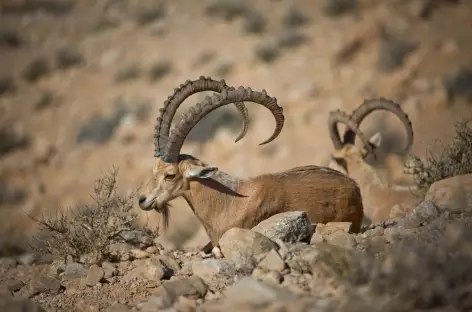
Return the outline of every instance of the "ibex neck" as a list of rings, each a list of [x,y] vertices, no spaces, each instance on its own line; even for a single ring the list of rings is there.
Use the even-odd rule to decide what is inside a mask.
[[[385,184],[380,178],[374,168],[368,164],[362,159],[359,159],[348,159],[346,160],[348,175],[352,177],[361,187],[365,189],[371,186],[381,186]]]
[[[238,190],[243,181],[228,174],[221,172],[217,172],[212,178],[195,180],[190,182],[190,188],[183,196],[197,217],[205,228],[214,245],[223,233],[219,233],[223,230],[219,228],[221,218],[231,218],[231,212],[229,208],[234,200],[242,197],[243,195],[238,193]]]

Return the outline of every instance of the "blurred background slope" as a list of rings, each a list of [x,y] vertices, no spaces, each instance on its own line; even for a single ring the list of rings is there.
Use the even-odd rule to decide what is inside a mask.
[[[183,152],[191,153],[227,172],[243,178],[258,174],[309,164],[326,165],[332,147],[326,127],[328,111],[336,109],[353,110],[366,98],[381,96],[397,100],[412,119],[415,135],[413,153],[423,157],[428,148],[434,150],[437,140],[448,143],[454,132],[454,121],[472,114],[472,2],[437,0],[302,0],[298,1],[276,0],[168,0],[62,0],[0,0],[0,228],[2,241],[24,248],[34,225],[24,212],[35,216],[65,206],[75,207],[89,203],[94,181],[114,165],[119,167],[118,183],[122,191],[130,191],[139,184],[147,186],[153,162],[153,130],[159,108],[175,88],[188,79],[196,79],[201,75],[224,80],[230,85],[264,89],[284,107],[286,122],[281,135],[273,142],[261,147],[257,145],[271,135],[275,124],[269,112],[248,102],[251,123],[247,137],[235,144],[242,120],[232,105],[212,112],[194,129],[184,145]],[[206,243],[206,235],[184,201],[179,199],[174,202],[170,229],[162,235],[163,243],[176,247],[197,247]],[[367,132],[380,131],[384,134],[384,153],[400,151],[404,145],[403,130],[397,120],[377,111],[362,126]],[[153,227],[160,224],[159,214],[142,212],[142,221]],[[191,96],[178,111],[176,118],[185,110],[207,94]]]

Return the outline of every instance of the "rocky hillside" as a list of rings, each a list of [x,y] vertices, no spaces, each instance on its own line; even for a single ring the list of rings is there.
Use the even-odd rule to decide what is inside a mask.
[[[472,90],[472,2],[456,0],[327,0],[319,1],[253,0],[158,1],[150,0],[2,0],[0,4],[0,290],[0,310],[67,311],[229,310],[233,308],[252,310],[338,310],[420,311],[424,310],[465,311],[470,309],[468,272],[471,198],[467,191],[472,167],[469,160],[472,132],[457,132],[453,122],[471,116]],[[264,109],[248,104],[250,123],[247,137],[234,144],[243,120],[231,105],[213,112],[192,130],[182,150],[241,178],[307,164],[327,165],[333,147],[326,128],[328,113],[336,109],[353,110],[366,98],[381,96],[397,101],[412,120],[415,135],[412,153],[423,159],[439,154],[429,171],[434,183],[424,201],[412,213],[366,228],[359,234],[350,233],[350,224],[310,225],[303,213],[279,216],[255,230],[232,229],[220,242],[224,259],[203,259],[197,249],[209,241],[205,232],[184,201],[178,199],[173,202],[169,229],[163,232],[160,214],[138,210],[135,189],[148,187],[153,161],[153,130],[159,109],[177,86],[202,75],[225,80],[228,85],[265,89],[284,108],[285,125],[280,136],[268,145],[258,146],[273,132],[273,117]],[[385,154],[402,151],[405,136],[397,120],[382,112],[375,112],[360,127],[368,135],[381,130],[383,138],[376,165],[382,169]],[[208,94],[198,94],[188,99],[177,112],[176,121],[181,113]],[[269,235],[282,222],[293,224],[283,238]],[[119,167],[118,181],[102,177],[114,167]],[[443,147],[457,137],[462,145],[451,150]]]
[[[196,252],[166,249],[148,232],[135,229],[123,230],[98,253],[76,254],[74,246],[93,243],[99,249],[98,241],[70,233],[66,236],[58,236],[45,248],[57,254],[38,253],[0,259],[0,307],[5,311],[331,311],[467,311],[472,307],[470,249],[472,210],[472,174],[439,180],[430,187],[425,200],[408,215],[364,228],[359,234],[350,233],[351,223],[339,222],[312,225],[304,212],[291,212],[275,215],[263,221],[251,230],[236,228],[229,229],[218,241],[224,258],[216,258]]]

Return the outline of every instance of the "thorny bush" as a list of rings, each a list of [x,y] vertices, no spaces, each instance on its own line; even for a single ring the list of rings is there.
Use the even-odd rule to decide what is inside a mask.
[[[124,240],[121,235],[128,231],[134,230],[137,214],[133,209],[137,190],[127,195],[117,195],[117,179],[118,170],[114,167],[110,174],[106,174],[95,181],[93,199],[95,204],[73,209],[57,209],[54,216],[43,216],[39,219],[34,219],[38,224],[40,235],[33,237],[34,241],[38,243],[30,246],[37,251],[65,257],[70,255],[75,258],[79,258],[83,255],[93,255],[103,259],[107,257],[109,245]],[[155,234],[146,229],[140,229],[148,235]]]
[[[467,121],[460,121],[455,123],[456,135],[451,144],[445,145],[441,148],[442,152],[438,154],[434,154],[429,150],[426,161],[427,162],[422,162],[418,157],[412,156],[416,168],[413,173],[416,182],[420,189],[426,190],[435,182],[444,179],[459,175],[472,173],[472,129],[467,123]]]

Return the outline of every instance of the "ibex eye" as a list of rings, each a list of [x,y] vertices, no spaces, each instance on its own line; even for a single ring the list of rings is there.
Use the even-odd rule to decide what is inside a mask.
[[[168,180],[172,180],[177,176],[174,174],[169,174],[165,176],[165,179]]]

